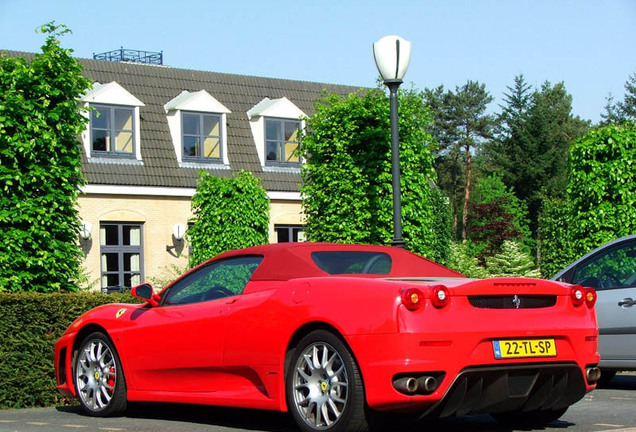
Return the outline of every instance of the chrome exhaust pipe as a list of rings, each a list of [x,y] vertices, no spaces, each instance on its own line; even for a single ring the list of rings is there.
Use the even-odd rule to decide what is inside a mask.
[[[590,368],[586,368],[586,376],[588,383],[593,383],[597,382],[600,378],[601,376],[601,372],[600,368],[596,367],[588,367]]]
[[[418,379],[418,387],[421,393],[431,393],[435,391],[438,387],[438,383],[436,378],[431,376],[423,376]]]
[[[413,394],[417,392],[419,385],[418,380],[412,377],[404,377],[402,378],[396,379],[392,382],[395,388],[402,393],[409,394]]]

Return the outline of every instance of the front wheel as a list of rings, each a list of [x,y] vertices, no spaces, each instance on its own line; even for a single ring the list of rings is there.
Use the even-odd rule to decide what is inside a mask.
[[[359,369],[350,351],[338,337],[328,331],[320,330],[311,333],[304,337],[291,354],[290,369],[287,374],[286,385],[287,406],[299,427],[306,432],[326,431],[331,432],[361,432],[369,430],[365,415],[365,396]]]
[[[110,339],[100,331],[91,334],[83,340],[77,353],[74,366],[75,388],[82,406],[89,415],[101,417],[123,413],[126,407],[126,385],[124,375],[118,355]]]
[[[505,426],[531,428],[542,428],[559,419],[567,410],[566,408],[555,410],[538,410],[526,412],[513,412],[507,413],[491,414],[499,423]]]

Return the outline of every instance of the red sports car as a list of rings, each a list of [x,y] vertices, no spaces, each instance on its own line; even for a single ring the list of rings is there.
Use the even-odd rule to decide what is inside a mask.
[[[367,430],[370,418],[381,413],[409,413],[423,418],[489,413],[502,422],[541,426],[559,418],[567,408],[593,389],[599,376],[598,332],[594,309],[595,290],[547,280],[516,278],[473,280],[405,250],[390,247],[307,243],[289,243],[260,246],[225,253],[191,270],[156,295],[148,283],[135,287],[131,292],[145,304],[112,304],[99,307],[78,318],[55,345],[55,361],[59,391],[78,397],[86,412],[99,417],[123,412],[128,401],[174,402],[289,411],[303,432]]]

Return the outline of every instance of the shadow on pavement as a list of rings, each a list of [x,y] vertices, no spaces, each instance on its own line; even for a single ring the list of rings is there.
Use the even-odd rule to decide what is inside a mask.
[[[298,432],[299,428],[294,423],[289,414],[277,412],[219,407],[192,405],[156,403],[131,403],[128,408],[125,417],[131,419],[161,420],[223,427],[231,429],[273,432]],[[401,421],[399,415],[389,417],[389,422],[384,422],[380,425],[373,425],[375,429],[384,432],[420,432],[424,429],[428,432],[511,432],[509,428],[502,427],[488,415],[480,415],[419,422]],[[57,411],[72,413],[82,416],[86,415],[79,406],[57,407]],[[575,424],[565,421],[557,421],[550,424],[550,429],[567,429]]]
[[[598,388],[602,389],[623,390],[636,390],[636,374],[619,373],[609,382],[599,386]]]

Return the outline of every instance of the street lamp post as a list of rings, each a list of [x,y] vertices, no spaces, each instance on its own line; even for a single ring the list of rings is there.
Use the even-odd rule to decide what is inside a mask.
[[[390,113],[391,135],[393,213],[394,234],[393,246],[404,248],[405,244],[402,234],[401,201],[399,147],[398,112],[398,89],[409,66],[411,53],[411,43],[401,37],[392,35],[384,37],[372,45],[376,65],[385,85],[389,88],[390,96]]]

